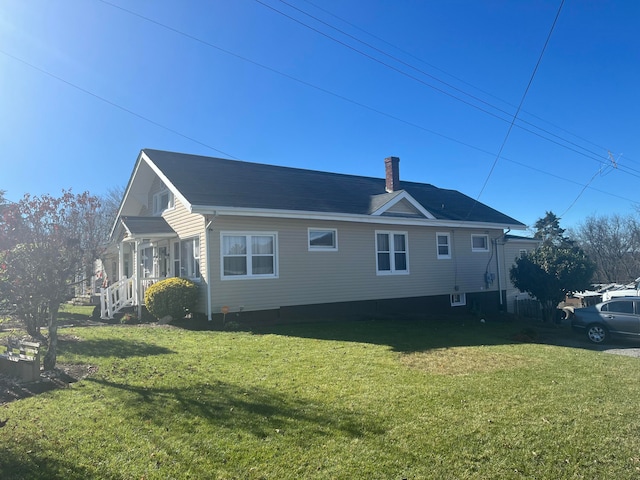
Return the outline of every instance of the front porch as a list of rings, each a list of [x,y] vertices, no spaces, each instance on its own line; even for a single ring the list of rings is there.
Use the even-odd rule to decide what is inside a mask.
[[[174,241],[178,238],[175,232],[162,217],[121,217],[119,224],[121,229],[117,246],[117,259],[115,255],[106,263],[111,265],[111,273],[110,277],[119,279],[100,289],[101,319],[112,319],[115,314],[128,307],[137,307],[140,316],[146,290],[156,282],[173,276],[172,265],[171,245],[180,245]],[[180,257],[179,247],[173,256],[174,269],[179,273]]]

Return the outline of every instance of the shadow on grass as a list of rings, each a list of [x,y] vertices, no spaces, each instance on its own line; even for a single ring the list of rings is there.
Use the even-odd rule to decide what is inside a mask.
[[[471,316],[453,316],[440,318],[408,319],[404,318],[392,319],[377,319],[357,321],[313,323],[282,325],[263,328],[256,327],[251,330],[257,334],[273,334],[316,339],[366,343],[389,346],[396,351],[406,353],[433,349],[464,346],[496,345],[520,343],[516,338],[517,332],[522,329],[521,323],[507,320],[481,322],[478,318]]]
[[[280,434],[295,435],[294,431],[308,433],[300,438],[300,442],[305,437],[314,437],[318,435],[360,437],[366,434],[381,434],[385,430],[357,410],[346,410],[306,401],[294,396],[281,395],[269,390],[256,387],[247,387],[216,381],[172,388],[157,388],[141,387],[88,377],[86,381],[117,390],[121,393],[110,392],[108,396],[117,398],[120,405],[127,405],[125,415],[130,417],[133,422],[153,423],[163,429],[168,428],[172,422],[183,423],[183,427],[176,425],[175,429],[186,428],[191,429],[199,421],[218,429],[226,429],[234,432],[243,431],[261,439]],[[308,435],[309,431],[314,431],[314,435]]]
[[[72,324],[81,323],[79,324],[86,323],[91,317],[86,314],[66,312],[61,311],[58,315],[57,320],[59,324],[74,323]]]
[[[65,339],[61,339],[57,342],[60,353],[68,353],[91,357],[115,357],[119,358],[142,357],[156,355],[172,354],[176,352],[167,348],[144,342],[118,339],[69,340]]]
[[[25,479],[40,480],[62,479],[69,480],[82,480],[93,477],[91,472],[84,468],[75,464],[66,461],[62,458],[53,458],[45,456],[38,452],[32,451],[27,455],[12,450],[11,447],[3,446],[0,450],[0,477],[4,480],[21,480]]]

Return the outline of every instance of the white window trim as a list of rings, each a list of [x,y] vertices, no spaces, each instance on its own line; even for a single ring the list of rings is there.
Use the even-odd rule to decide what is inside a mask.
[[[338,251],[338,236],[337,229],[333,228],[315,228],[309,227],[308,230],[307,240],[308,246],[308,251]],[[334,240],[334,246],[330,247],[326,246],[311,246],[311,238],[310,236],[312,231],[318,231],[333,232]]]
[[[450,295],[450,303],[452,307],[461,306],[465,306],[466,304],[466,293],[455,293]],[[455,298],[457,295],[457,299]]]
[[[451,235],[450,233],[440,232],[436,232],[436,247],[437,259],[451,259],[452,257],[451,248]],[[440,245],[437,238],[441,236],[446,236],[447,240],[448,254],[444,255],[440,254],[439,249]]]
[[[279,263],[278,240],[278,233],[271,231],[220,231],[220,276],[222,281],[246,280],[269,279],[279,278]],[[246,237],[257,236],[272,236],[274,243],[274,250],[273,254],[274,258],[274,274],[265,274],[255,275],[250,273],[251,269],[249,248],[250,246],[250,241],[247,241],[247,275],[224,275],[224,254],[223,249],[225,236],[242,236]]]
[[[489,238],[488,234],[472,234],[471,237],[471,244],[472,252],[489,252]],[[478,248],[474,247],[474,244],[473,239],[477,237],[484,237],[485,239],[485,243],[486,247],[484,248]]]
[[[408,232],[406,231],[375,230],[375,247],[376,269],[377,275],[409,275],[409,255]],[[378,234],[385,234],[390,236],[389,241],[390,253],[390,270],[379,270],[378,257],[379,252],[378,247]],[[405,239],[405,256],[406,270],[395,270],[395,252],[393,248],[393,235],[404,235]]]
[[[174,197],[171,191],[167,189],[163,189],[153,195],[152,201],[152,205],[153,215],[159,216],[165,211],[170,210],[174,208],[174,201],[175,203]],[[162,209],[159,207],[160,203],[160,199],[164,194],[168,194],[168,203],[167,208]]]
[[[173,276],[181,278],[187,278],[195,282],[200,282],[202,278],[202,266],[200,262],[201,252],[201,244],[199,236],[194,236],[192,237],[184,238],[174,242],[172,247],[170,249],[170,254],[173,258],[172,259],[170,268],[174,269]],[[193,262],[193,268],[197,262],[198,266],[198,271],[199,275],[194,277],[181,277],[180,274],[182,270],[182,266],[185,260],[182,257],[181,253],[182,247],[182,243],[187,242],[196,242],[197,240],[198,248],[193,247],[193,257],[188,260]],[[176,269],[176,262],[180,265]],[[177,251],[178,255],[176,255],[176,244],[177,246]]]

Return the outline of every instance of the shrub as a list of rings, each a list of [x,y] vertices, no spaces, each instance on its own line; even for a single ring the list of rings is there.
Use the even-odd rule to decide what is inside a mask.
[[[198,286],[192,281],[180,278],[170,278],[158,282],[149,287],[146,291],[145,296],[145,305],[148,311],[155,317],[159,319],[170,315],[174,319],[182,319],[188,312],[193,311],[197,301]]]

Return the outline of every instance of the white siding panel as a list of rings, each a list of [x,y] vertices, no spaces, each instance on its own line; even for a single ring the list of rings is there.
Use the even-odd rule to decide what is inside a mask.
[[[269,309],[284,306],[448,294],[453,293],[457,284],[460,292],[475,292],[485,290],[484,273],[488,265],[496,272],[495,254],[471,252],[471,233],[485,233],[471,230],[457,231],[452,235],[452,260],[437,260],[435,234],[443,229],[420,227],[397,228],[379,225],[259,218],[216,217],[209,240],[211,253],[213,313],[219,313],[221,306],[228,306],[232,311]],[[220,250],[220,233],[225,231],[254,233],[261,231],[278,233],[279,278],[222,280]],[[382,230],[408,232],[408,247],[409,275],[376,275],[375,230]],[[338,251],[308,251],[308,227],[337,229]],[[495,238],[503,232],[489,231],[490,238]],[[497,290],[497,280],[490,289]]]

